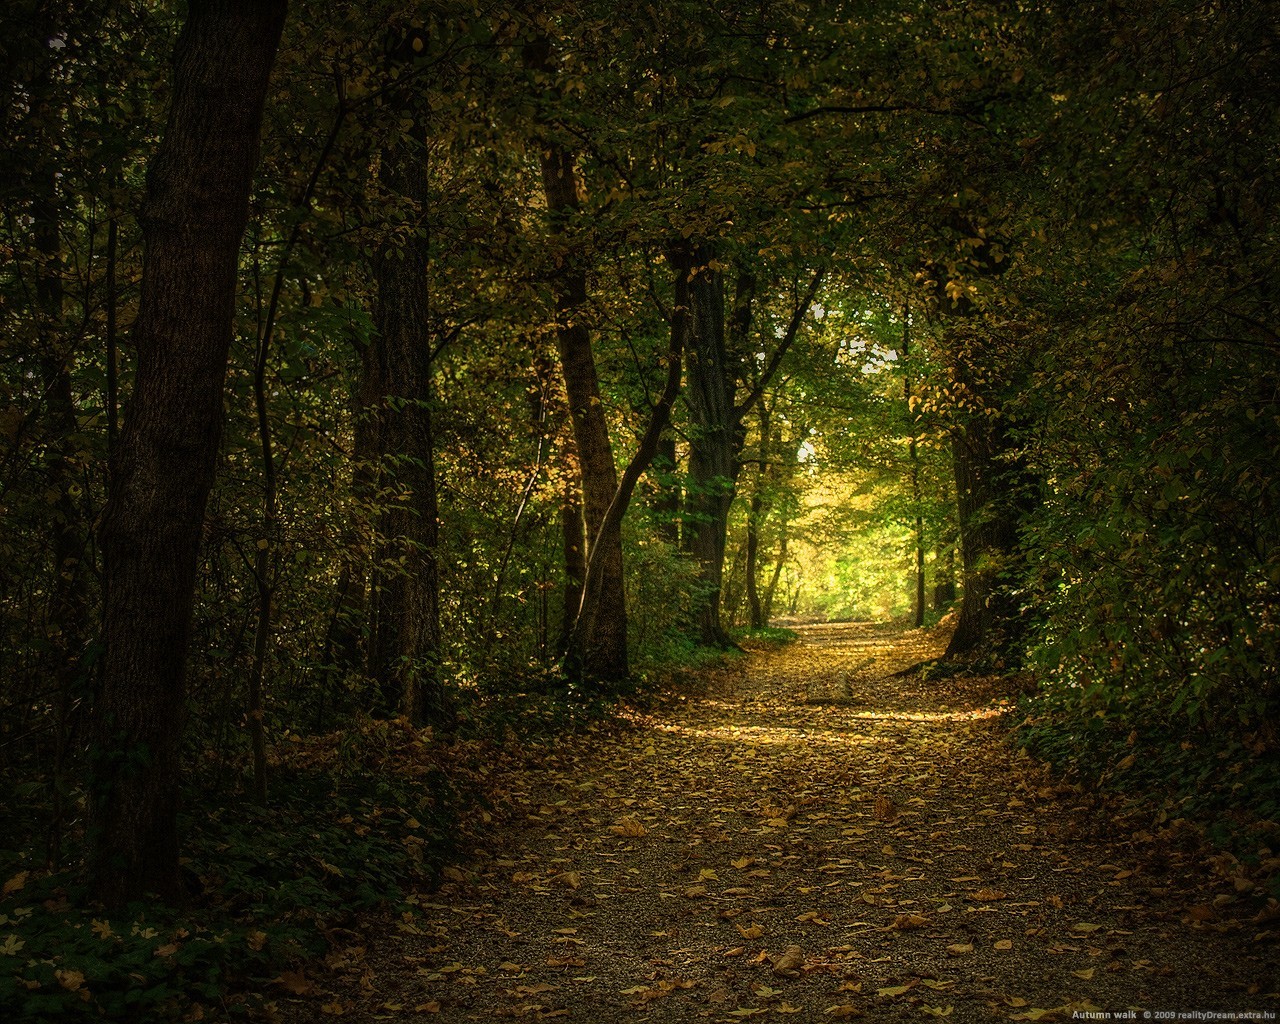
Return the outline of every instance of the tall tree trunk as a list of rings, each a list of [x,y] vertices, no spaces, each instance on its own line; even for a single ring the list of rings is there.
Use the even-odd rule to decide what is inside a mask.
[[[566,448],[566,457],[561,484],[561,498],[559,515],[564,565],[563,607],[560,634],[557,641],[557,652],[562,657],[567,654],[572,631],[582,603],[583,585],[587,569],[586,556],[587,541],[580,486],[580,476],[575,445],[570,441]]]
[[[772,617],[772,609],[780,578],[786,561],[788,544],[788,520],[784,517],[781,526],[781,532],[778,551],[772,574],[765,591],[762,612],[763,625],[768,626]]]
[[[982,415],[970,416],[962,428],[953,434],[952,443],[963,573],[963,594],[958,622],[945,654],[946,659],[974,653],[999,653],[1016,639],[1018,628],[1018,605],[1001,581],[1016,556],[1020,515],[1015,492],[1022,483],[1006,461],[1009,448],[998,423]]]
[[[601,530],[618,487],[618,477],[603,407],[589,330],[582,319],[587,301],[586,274],[580,260],[571,258],[555,282],[558,345],[581,476],[584,518],[588,540],[587,561],[595,564],[596,584],[590,591],[584,590],[573,635],[580,638],[580,649],[566,651],[571,670],[600,681],[617,681],[628,676],[627,635],[621,530]],[[578,186],[573,154],[555,143],[543,142],[541,166],[548,209],[557,230],[579,209]]]
[[[726,324],[724,280],[712,263],[714,252],[711,246],[702,245],[686,250],[683,257],[689,271],[691,294],[691,327],[687,400],[693,427],[690,440],[689,472],[690,488],[686,497],[685,548],[698,559],[704,596],[695,613],[700,642],[713,647],[735,647],[719,620],[728,524],[745,437],[744,418],[761,399],[796,337],[825,275],[820,268],[793,310],[790,322],[742,403],[735,405],[740,364],[748,362],[756,285],[753,275],[745,272],[739,274],[731,313]]]
[[[758,587],[758,575],[759,527],[764,516],[766,481],[769,475],[770,415],[768,406],[763,401],[760,405],[759,418],[760,446],[755,487],[751,499],[747,520],[746,559],[746,586],[751,628],[756,631],[764,628],[767,622]]]
[[[383,156],[381,179],[388,192],[411,206],[406,237],[385,242],[376,256],[375,347],[383,393],[378,398],[380,456],[399,500],[386,501],[378,531],[396,567],[389,570],[384,560],[382,590],[378,598],[378,642],[372,667],[390,707],[396,708],[416,726],[447,723],[449,712],[439,671],[438,514],[431,401],[431,339],[428,317],[429,248],[425,230],[427,194],[426,154],[422,148],[403,140]]]
[[[953,539],[940,540],[935,553],[935,580],[932,600],[935,611],[941,611],[953,602],[957,594],[955,578],[955,548]]]
[[[177,822],[186,661],[200,537],[221,434],[224,379],[234,320],[238,251],[245,227],[267,84],[285,18],[285,0],[192,0],[175,53],[172,103],[162,143],[150,167],[143,216],[144,263],[139,309],[132,331],[139,360],[136,379],[121,438],[100,540],[112,572],[105,612],[102,692],[98,702],[91,796],[93,895],[112,908],[152,891],[169,902],[182,900]]]
[[[904,401],[910,430],[908,450],[908,469],[914,515],[914,624],[917,629],[923,626],[925,614],[925,574],[924,529],[921,500],[920,463],[917,438],[914,428],[914,410],[912,400],[912,380],[910,372],[910,306],[908,301],[903,308],[903,325],[902,358],[904,369]]]
[[[83,694],[83,650],[89,631],[89,605],[87,568],[84,564],[87,528],[75,500],[77,454],[75,440],[78,424],[70,370],[71,355],[63,331],[63,264],[56,176],[50,169],[33,209],[36,243],[42,262],[36,284],[41,349],[40,363],[48,454],[47,490],[53,495],[50,553],[52,557],[47,624],[48,648],[45,675],[56,683],[57,714],[53,774],[53,818],[49,831],[48,860],[51,865],[60,859],[66,781],[63,775],[73,709]]]
[[[691,421],[689,472],[684,536],[686,548],[699,563],[702,590],[694,614],[700,641],[706,646],[729,647],[734,645],[721,623],[720,610],[728,516],[734,496],[738,465],[740,422],[733,405],[736,376],[728,365],[725,337],[725,303],[723,274],[712,266],[713,250],[708,244],[682,248],[677,257],[676,271],[687,277],[690,297],[689,334],[686,399]]]

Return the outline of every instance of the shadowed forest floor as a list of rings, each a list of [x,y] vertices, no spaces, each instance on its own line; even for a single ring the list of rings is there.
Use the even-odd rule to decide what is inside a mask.
[[[503,773],[493,781],[500,820],[469,834],[461,861],[438,891],[414,897],[419,911],[368,942],[338,935],[324,974],[284,976],[278,987],[307,995],[277,1001],[280,1016],[293,1022],[333,1013],[352,1020],[742,1021],[757,1018],[919,1020],[923,1014],[960,1019],[1059,1020],[1081,1011],[1227,1011],[1280,1012],[1277,909],[1235,859],[1203,849],[1193,828],[1144,808],[1124,809],[1051,779],[1038,764],[1002,742],[1000,717],[1010,701],[999,680],[899,678],[892,673],[939,653],[946,636],[865,624],[802,626],[800,641],[697,676],[697,686],[621,730],[566,740],[529,769]]]

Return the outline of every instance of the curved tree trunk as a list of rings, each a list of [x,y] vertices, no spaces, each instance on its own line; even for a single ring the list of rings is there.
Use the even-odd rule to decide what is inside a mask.
[[[574,642],[567,655],[572,670],[593,679],[612,682],[628,676],[627,635],[621,529],[603,530],[607,514],[619,485],[602,402],[590,334],[581,316],[587,300],[585,268],[570,264],[556,280],[557,339],[581,477],[584,519],[589,546],[585,558],[592,568],[594,586],[584,590],[573,634]],[[555,218],[562,218],[580,208],[573,154],[552,143],[544,143],[541,164],[548,209]]]
[[[163,141],[150,167],[143,216],[144,262],[139,311],[132,331],[138,355],[137,376],[119,446],[100,542],[111,572],[105,608],[102,693],[98,702],[91,796],[91,868],[94,896],[112,908],[152,892],[169,901],[181,901],[177,824],[185,668],[199,546],[206,503],[213,480],[223,417],[223,388],[234,319],[238,252],[245,227],[267,84],[285,18],[285,0],[192,0],[175,55],[172,102]]]

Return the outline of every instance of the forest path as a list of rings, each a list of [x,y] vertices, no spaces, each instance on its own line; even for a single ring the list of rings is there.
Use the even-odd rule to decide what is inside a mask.
[[[944,636],[863,624],[804,626],[799,642],[702,675],[707,692],[677,699],[618,734],[597,733],[560,745],[536,767],[501,781],[513,812],[485,835],[439,891],[420,896],[421,915],[346,961],[364,986],[337,986],[326,1009],[356,1020],[486,1021],[513,1018],[599,1022],[779,1019],[825,1021],[865,1015],[880,1020],[1070,1019],[1074,1011],[1137,1012],[1278,1011],[1275,930],[1239,869],[1226,859],[1207,866],[1188,829],[1156,825],[1151,809],[1128,817],[1047,778],[1034,762],[1005,746],[995,725],[1003,704],[994,683],[978,680],[923,681],[891,673],[939,652]]]

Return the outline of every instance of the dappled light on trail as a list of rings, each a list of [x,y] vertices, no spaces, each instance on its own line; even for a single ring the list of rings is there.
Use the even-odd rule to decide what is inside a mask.
[[[801,627],[799,641],[698,673],[612,734],[599,731],[537,751],[526,767],[494,778],[494,821],[469,824],[465,860],[447,869],[440,890],[413,897],[414,907],[372,947],[347,947],[333,977],[316,982],[350,1020],[565,1020],[599,1024],[634,1020],[731,1022],[754,1018],[918,1020],[921,1014],[967,1020],[1068,1020],[1081,1012],[1207,1008],[1245,1012],[1278,1008],[1274,952],[1280,908],[1265,898],[1266,872],[1209,851],[1185,823],[1162,820],[1153,808],[1105,803],[1048,774],[1037,762],[1005,744],[1001,718],[1012,705],[1008,681],[992,677],[931,680],[909,669],[940,654],[946,629],[897,633],[889,625],[853,624]],[[295,1004],[285,1015],[300,1024],[308,1007]]]

